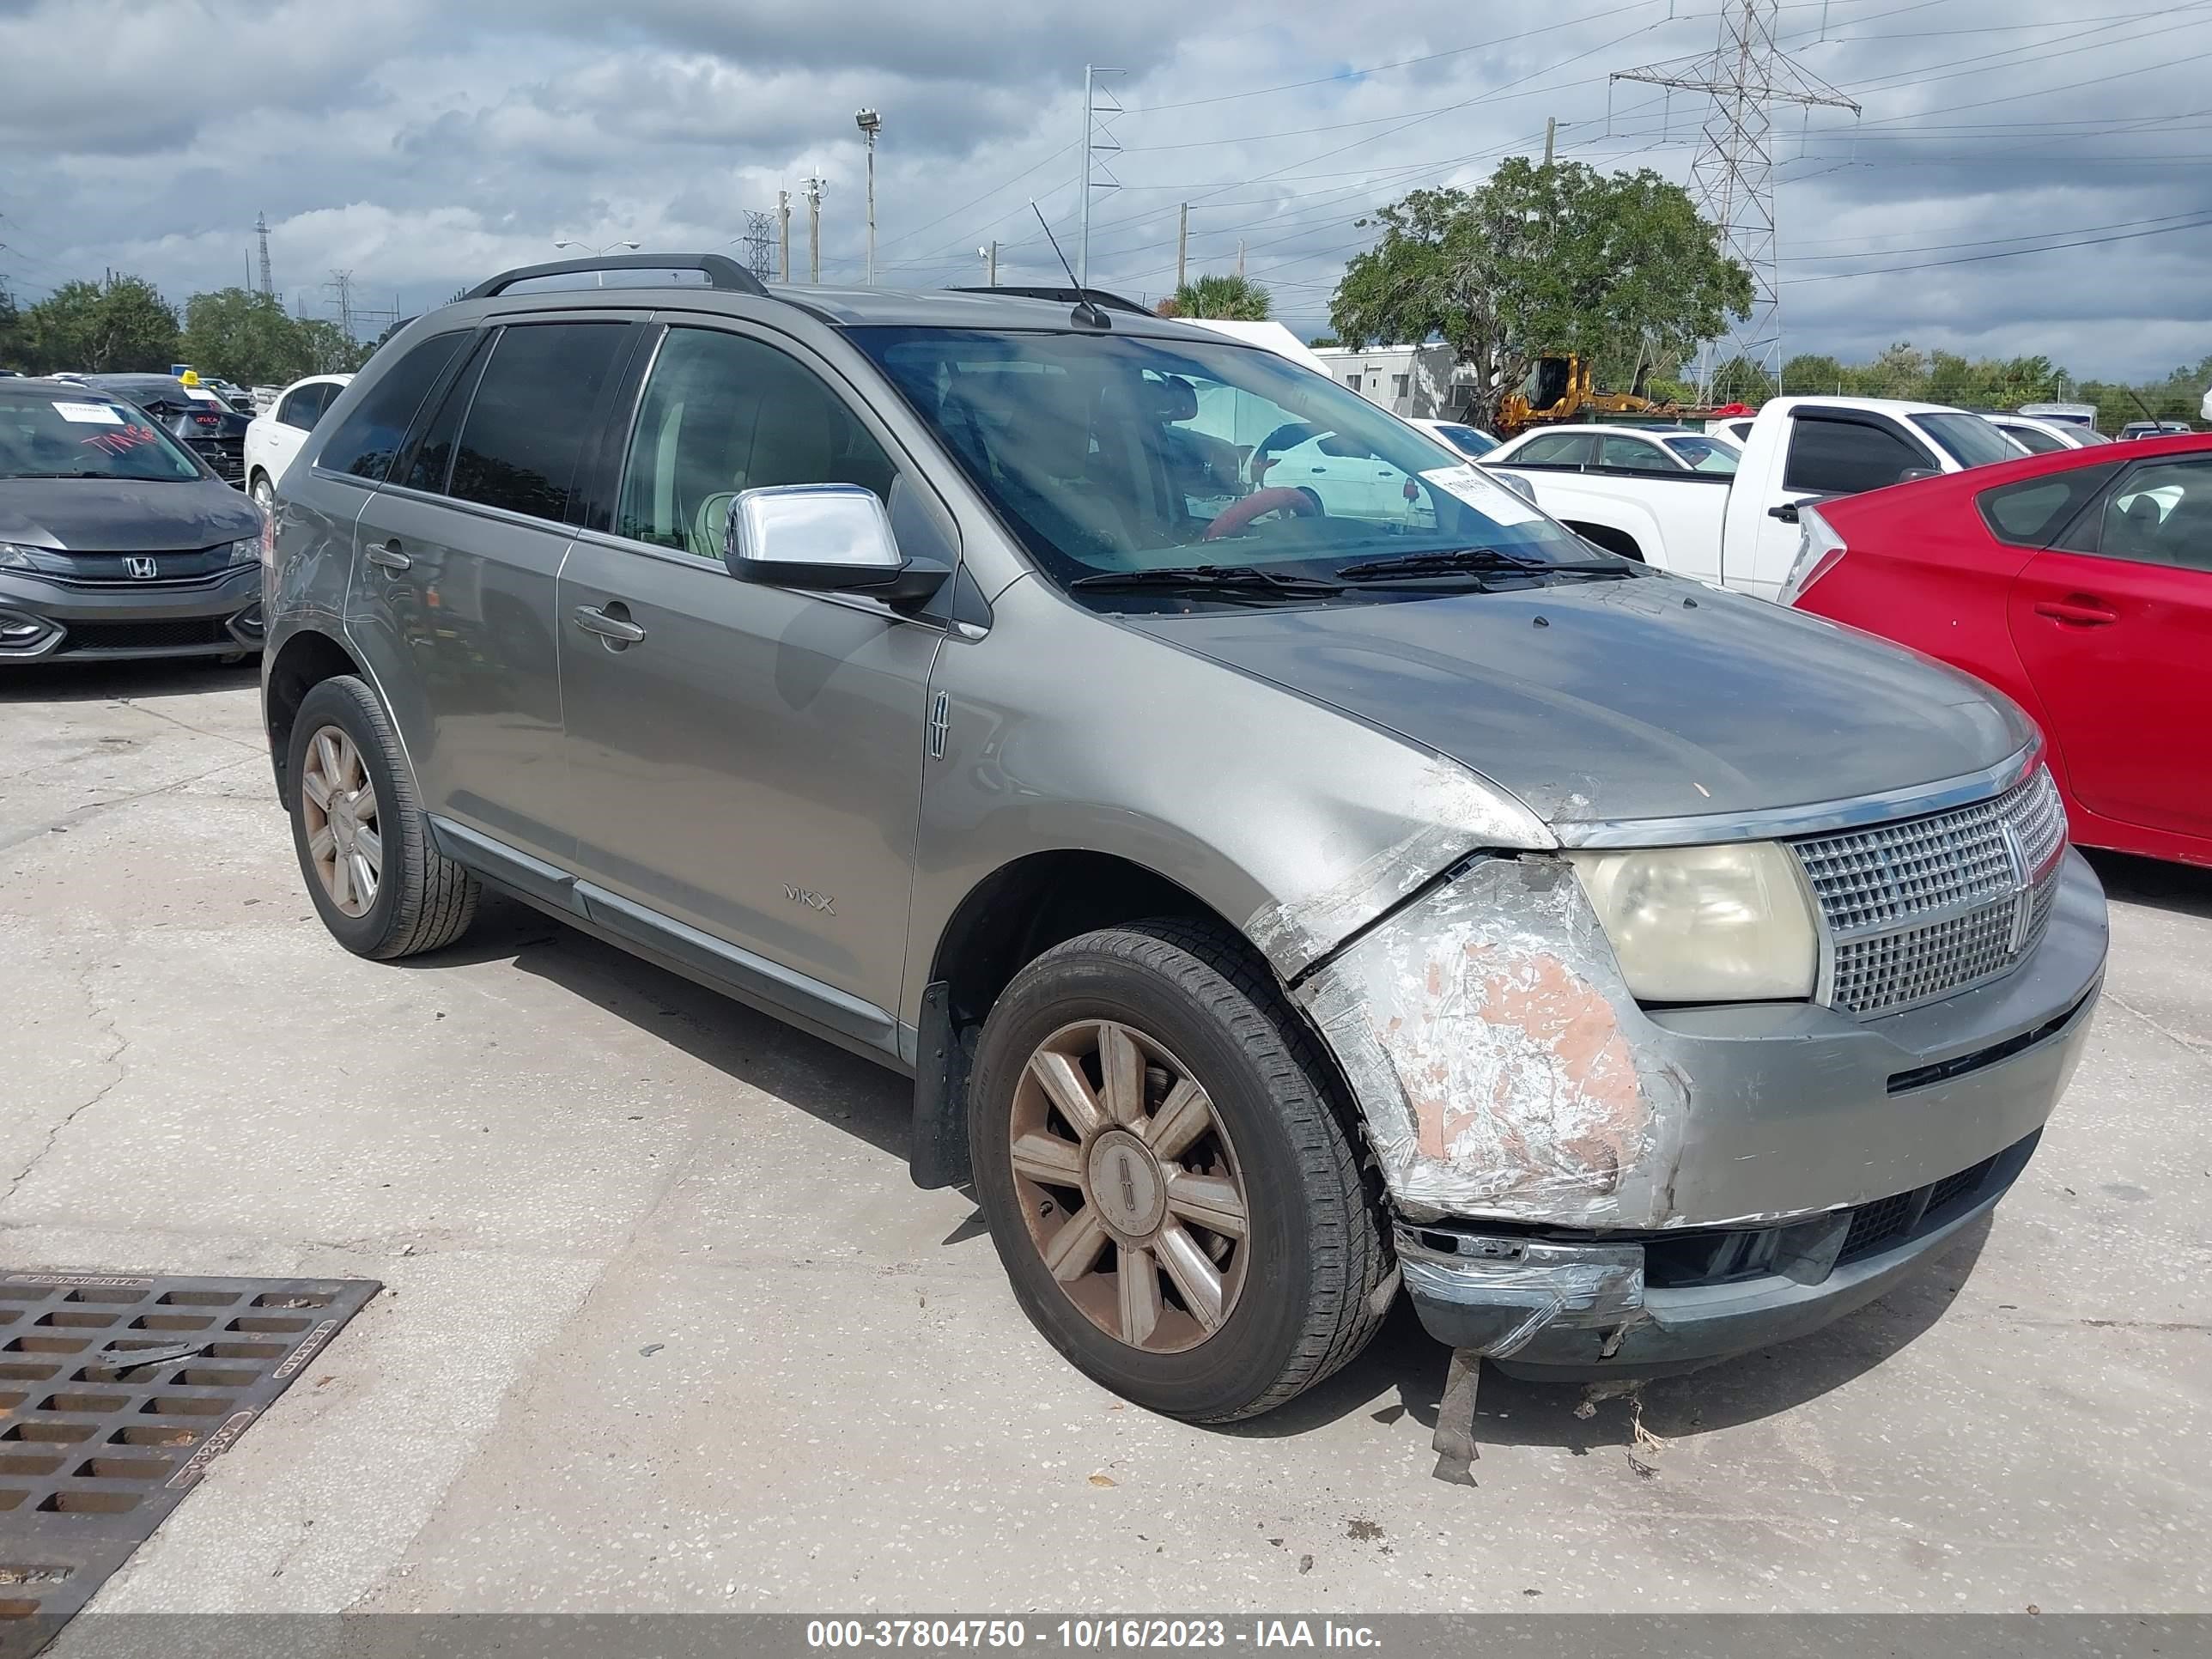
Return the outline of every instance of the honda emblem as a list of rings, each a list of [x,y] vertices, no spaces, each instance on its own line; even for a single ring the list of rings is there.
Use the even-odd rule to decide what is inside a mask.
[[[158,562],[154,557],[129,557],[125,562],[128,574],[134,579],[153,579],[158,577]]]

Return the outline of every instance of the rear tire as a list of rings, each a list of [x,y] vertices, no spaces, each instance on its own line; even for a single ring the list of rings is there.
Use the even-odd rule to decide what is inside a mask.
[[[1365,1347],[1386,1310],[1376,1296],[1390,1269],[1387,1235],[1317,1042],[1240,941],[1219,927],[1160,920],[1091,933],[1053,948],[1021,969],[992,1009],[977,1052],[969,1116],[975,1192],[1024,1314],[1066,1358],[1100,1384],[1151,1410],[1200,1423],[1224,1423],[1272,1410],[1334,1371]],[[1073,1076],[1087,1088],[1066,1114]]]
[[[286,775],[295,848],[311,898],[328,930],[347,951],[386,961],[441,947],[460,938],[473,919],[481,889],[473,874],[437,851],[387,717],[363,680],[350,675],[325,679],[309,690],[294,720]]]

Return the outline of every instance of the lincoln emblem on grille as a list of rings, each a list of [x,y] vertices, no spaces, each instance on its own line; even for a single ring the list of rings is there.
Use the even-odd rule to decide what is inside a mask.
[[[151,557],[129,557],[125,562],[128,574],[134,579],[153,579],[158,577],[159,572],[157,561]]]

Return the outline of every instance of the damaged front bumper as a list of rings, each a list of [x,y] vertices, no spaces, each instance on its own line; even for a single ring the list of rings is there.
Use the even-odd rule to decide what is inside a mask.
[[[1883,1292],[1995,1204],[2024,1165],[2079,1059],[2101,980],[2107,937],[2102,890],[2085,860],[2068,854],[2042,942],[2003,978],[1930,1005],[1869,1020],[1807,1002],[1645,1009],[1627,993],[1601,929],[1565,860],[1540,854],[1475,860],[1328,960],[1293,989],[1340,1061],[1396,1212],[1404,1284],[1432,1334],[1519,1369],[1563,1375],[1681,1370],[1809,1331]]]
[[[1428,1332],[1449,1346],[1484,1355],[1509,1374],[1547,1380],[1584,1380],[1616,1375],[1649,1377],[1681,1372],[1808,1334],[1875,1298],[1946,1251],[1960,1234],[1989,1212],[2027,1164],[2039,1131],[1977,1167],[1917,1191],[1781,1227],[1752,1230],[1708,1230],[1640,1242],[1601,1242],[1499,1234],[1454,1227],[1399,1224],[1396,1241],[1403,1281]],[[1699,1256],[1706,1262],[1755,1262],[1703,1279],[1683,1268]],[[1659,1277],[1679,1282],[1652,1283],[1654,1260],[1665,1258]]]

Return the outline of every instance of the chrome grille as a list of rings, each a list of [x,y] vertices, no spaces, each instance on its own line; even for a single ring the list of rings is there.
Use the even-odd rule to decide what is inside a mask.
[[[2063,807],[2047,771],[2039,767],[2030,778],[1996,798],[1946,812],[1791,843],[1820,906],[1831,951],[1824,1000],[1839,1009],[1863,1015],[1892,1012],[1954,993],[2009,970],[2033,947],[2048,924],[2055,896],[2058,860],[2065,845]]]

